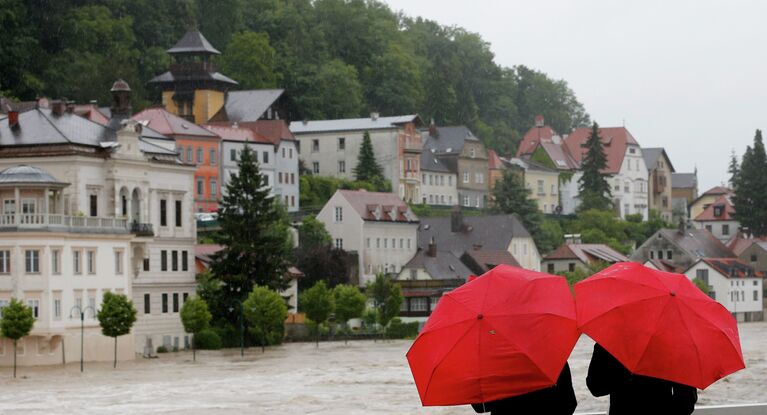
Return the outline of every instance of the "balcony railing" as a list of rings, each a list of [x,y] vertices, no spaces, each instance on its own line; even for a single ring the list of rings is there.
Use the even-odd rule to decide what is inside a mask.
[[[132,222],[131,225],[131,232],[138,236],[142,236],[149,237],[154,236],[153,227],[151,223],[144,223]]]
[[[49,228],[52,230],[68,230],[78,232],[113,232],[124,233],[128,231],[128,220],[124,218],[104,217],[71,216],[59,214],[44,214],[19,213],[15,214],[4,214],[0,215],[0,231],[4,230],[21,229],[42,229]]]

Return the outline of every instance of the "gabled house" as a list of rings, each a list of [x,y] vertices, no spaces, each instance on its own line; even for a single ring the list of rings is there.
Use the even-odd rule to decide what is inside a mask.
[[[672,173],[672,215],[673,223],[679,223],[680,219],[686,222],[690,217],[689,207],[691,203],[698,198],[697,175],[697,170],[693,173]]]
[[[704,229],[689,229],[682,227],[678,229],[662,229],[658,231],[649,238],[630,255],[630,260],[634,262],[645,263],[652,260],[658,260],[660,264],[665,262],[667,267],[686,269],[702,258],[736,258],[735,254],[712,234]]]
[[[338,190],[328,201],[318,214],[317,219],[324,223],[335,247],[350,252],[358,253],[359,286],[364,286],[375,278],[376,273],[393,274],[399,273],[404,265],[413,258],[417,249],[417,233],[419,219],[395,193],[390,193],[344,190]]]
[[[693,218],[693,223],[696,227],[707,230],[721,241],[725,242],[731,239],[734,234],[738,232],[740,224],[734,217],[735,210],[729,196],[722,195],[709,205],[699,214]]]
[[[493,191],[497,182],[501,181],[503,177],[506,167],[502,159],[498,155],[495,150],[489,149],[487,150],[488,160],[488,173],[489,197],[492,201],[493,197]]]
[[[420,167],[422,176],[420,192],[423,204],[442,206],[452,206],[459,203],[458,188],[458,174],[449,168],[446,162],[436,155],[436,150],[430,149],[421,153],[421,162]]]
[[[619,262],[626,262],[629,260],[626,256],[604,244],[586,244],[568,241],[552,252],[546,255],[542,260],[541,268],[550,274],[575,271],[576,267],[586,268],[591,265],[601,262],[612,264]]]
[[[658,212],[663,220],[670,224],[673,218],[672,211],[672,175],[675,170],[664,148],[642,148],[645,164],[649,173],[649,208]]]
[[[705,210],[722,196],[731,196],[732,190],[723,186],[716,186],[706,191],[690,202],[689,209],[689,217],[694,220]]]
[[[560,172],[530,159],[525,159],[513,158],[504,162],[507,166],[521,174],[526,187],[530,190],[529,197],[537,202],[539,210],[546,214],[557,214],[563,211],[560,201]]]
[[[701,258],[683,272],[690,280],[698,278],[709,286],[709,296],[716,300],[731,312],[738,322],[764,321],[763,300],[763,283],[765,275],[737,258]]]

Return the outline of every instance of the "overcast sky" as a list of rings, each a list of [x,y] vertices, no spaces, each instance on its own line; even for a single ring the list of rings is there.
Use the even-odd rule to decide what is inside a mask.
[[[524,65],[543,71],[553,78],[566,80],[593,119],[604,127],[625,125],[643,147],[665,147],[677,172],[691,172],[697,165],[700,191],[727,181],[727,165],[733,148],[740,157],[753,140],[755,129],[767,127],[767,1],[611,1],[551,0],[523,1],[473,0],[384,0],[393,9],[478,33],[490,44],[498,64],[505,66]]]

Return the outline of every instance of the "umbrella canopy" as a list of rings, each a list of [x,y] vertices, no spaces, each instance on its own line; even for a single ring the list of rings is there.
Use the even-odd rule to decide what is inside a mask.
[[[653,270],[636,263],[618,263],[574,285],[579,328],[616,358],[632,373],[668,380],[702,389],[721,378],[745,367],[735,320],[726,308],[706,295],[684,275]]]
[[[500,265],[476,279],[442,296],[437,306],[407,354],[407,358],[423,405],[455,405],[488,402],[533,391],[554,385],[579,336],[575,319],[575,304],[567,282],[563,277],[540,273],[506,265]]]

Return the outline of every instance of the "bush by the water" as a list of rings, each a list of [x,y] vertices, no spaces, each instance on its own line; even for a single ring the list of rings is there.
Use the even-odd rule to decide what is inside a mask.
[[[195,348],[202,350],[217,350],[222,348],[222,342],[220,337],[214,330],[210,329],[206,329],[201,331],[194,336]]]
[[[415,338],[418,334],[419,326],[419,322],[415,321],[415,322],[404,323],[401,319],[395,317],[391,321],[389,325],[386,330],[386,337],[394,339]]]

